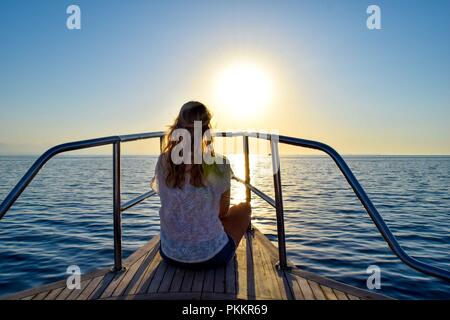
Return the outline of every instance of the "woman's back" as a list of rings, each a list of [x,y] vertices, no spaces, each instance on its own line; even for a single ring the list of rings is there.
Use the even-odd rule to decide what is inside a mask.
[[[234,256],[236,248],[250,224],[251,209],[249,204],[240,204],[230,208],[230,189],[231,169],[226,159],[218,156],[214,151],[211,131],[211,114],[205,105],[195,101],[191,101],[184,104],[175,120],[164,137],[163,151],[157,162],[152,187],[159,194],[161,202],[160,215],[161,228],[160,237],[160,254],[168,262],[182,267],[186,266],[190,268],[206,268],[226,264]]]
[[[190,182],[190,173],[186,172],[184,177],[185,181],[182,187],[171,187],[166,184],[168,156],[163,153],[158,159],[152,184],[152,188],[159,193],[161,204],[160,212],[161,228],[161,248],[168,257],[181,262],[199,262],[208,260],[220,251],[228,241],[228,237],[219,218],[220,204],[222,194],[230,189],[231,170],[228,163],[221,164],[205,165],[205,177],[204,186],[200,187],[193,186]]]

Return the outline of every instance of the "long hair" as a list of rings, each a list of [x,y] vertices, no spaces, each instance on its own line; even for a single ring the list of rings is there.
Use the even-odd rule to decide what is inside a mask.
[[[202,164],[191,162],[193,167],[189,170],[190,176],[190,184],[195,187],[201,187],[205,186],[205,179],[206,171],[203,154],[207,146],[212,151],[212,137],[206,141],[203,138],[204,132],[211,129],[211,114],[205,105],[196,101],[191,101],[184,104],[174,122],[169,128],[164,138],[162,150],[165,156],[163,158],[165,162],[166,174],[165,179],[167,187],[174,188],[183,188],[185,181],[186,165],[184,162],[180,164],[175,164],[171,158],[173,148],[183,139],[174,140],[172,135],[176,129],[187,129],[192,137],[194,137],[194,121],[201,121],[202,125],[202,141],[201,146],[202,150]],[[191,138],[191,154],[193,157],[194,151],[194,139]]]

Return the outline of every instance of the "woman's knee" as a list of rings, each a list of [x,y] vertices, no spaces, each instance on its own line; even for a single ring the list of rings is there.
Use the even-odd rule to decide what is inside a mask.
[[[250,214],[251,212],[251,207],[250,203],[246,202],[242,202],[232,207],[233,209],[233,211],[239,212],[241,214]]]
[[[240,211],[239,218],[240,222],[242,225],[242,227],[246,229],[250,223],[251,221],[251,208],[249,204],[243,204]]]
[[[250,220],[251,219],[251,215],[252,211],[250,203],[243,203],[242,206],[242,213],[246,218],[246,220]]]

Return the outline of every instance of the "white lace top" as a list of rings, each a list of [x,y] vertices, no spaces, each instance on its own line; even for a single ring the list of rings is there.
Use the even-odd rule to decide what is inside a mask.
[[[206,261],[218,253],[228,242],[228,237],[225,232],[219,217],[221,195],[230,188],[231,169],[229,164],[215,164],[217,170],[210,172],[206,175],[207,181],[205,187],[194,187],[189,182],[189,172],[185,176],[185,183],[183,188],[169,188],[165,182],[164,155],[159,156],[155,170],[155,175],[152,181],[152,187],[160,196],[161,205],[159,213],[160,217],[160,227],[161,233],[160,237],[162,250],[167,257],[178,261],[192,263]]]

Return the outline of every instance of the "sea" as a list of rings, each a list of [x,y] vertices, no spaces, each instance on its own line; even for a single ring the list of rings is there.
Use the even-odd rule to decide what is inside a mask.
[[[66,278],[68,266],[77,265],[83,273],[113,265],[112,192],[112,156],[98,156],[73,155],[57,157],[48,162],[0,223],[0,295],[4,295]],[[305,155],[281,156],[281,173],[288,259],[302,269],[358,287],[400,299],[450,299],[450,283],[415,271],[400,261],[391,251],[333,161],[325,156]],[[450,156],[357,156],[351,155],[344,158],[395,236],[407,253],[424,262],[450,270]],[[159,232],[158,197],[154,196],[123,213],[123,253],[125,258]],[[157,157],[124,155],[122,159],[122,202],[127,201],[149,190]],[[36,160],[37,156],[0,156],[0,202]],[[253,193],[252,198],[253,224],[276,245],[277,241],[276,217],[274,209]],[[270,155],[251,155],[251,184],[274,198]],[[233,154],[229,156],[235,176],[243,177],[244,168],[242,155]],[[237,182],[232,181],[232,205],[245,200],[245,188]],[[373,288],[373,275],[378,270],[379,288]]]

